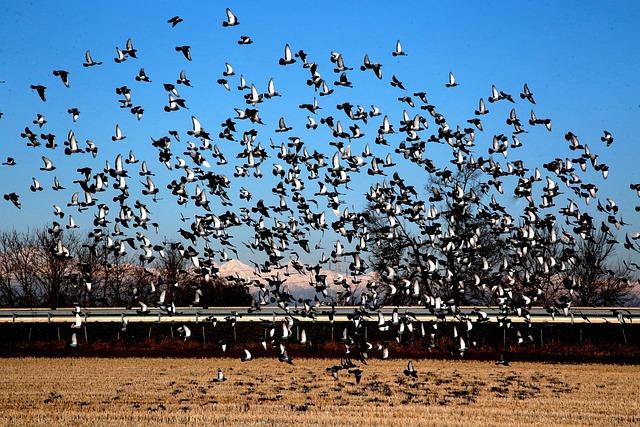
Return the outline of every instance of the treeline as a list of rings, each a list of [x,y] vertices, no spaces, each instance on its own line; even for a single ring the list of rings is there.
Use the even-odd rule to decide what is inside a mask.
[[[481,174],[478,169],[465,167],[449,176],[433,178],[426,187],[431,204],[429,214],[432,224],[416,223],[412,211],[403,211],[395,218],[398,224],[393,230],[391,238],[387,215],[379,204],[370,203],[367,212],[370,222],[370,232],[377,243],[370,247],[372,269],[378,272],[384,283],[387,303],[403,305],[411,302],[412,283],[417,280],[427,282],[432,293],[455,305],[500,305],[508,301],[519,307],[534,305],[561,308],[572,306],[636,306],[640,304],[640,297],[633,291],[638,282],[636,273],[640,268],[638,264],[620,257],[616,250],[620,245],[610,229],[602,226],[577,233],[551,216],[540,217],[534,204],[527,209],[537,219],[531,226],[524,223],[514,226],[516,219],[509,217],[510,223],[499,220],[487,210],[487,205],[496,205],[496,200],[486,201],[487,187],[480,180]],[[384,189],[397,197],[403,196],[390,187]],[[460,200],[458,194],[474,194]]]
[[[97,244],[93,241],[83,241],[71,229],[56,237],[46,228],[20,232],[15,230],[0,232],[0,307],[66,307],[76,304],[87,306],[153,306],[174,304],[178,306],[248,306],[254,302],[247,285],[255,281],[245,282],[199,272],[190,265],[189,259],[192,254],[179,243],[165,243],[162,248],[154,247],[156,257],[142,260],[134,238],[124,238],[117,244]],[[460,305],[497,305],[500,294],[499,287],[510,293],[533,283],[540,292],[535,305],[552,306],[569,294],[574,306],[623,306],[638,305],[640,301],[632,289],[636,281],[628,263],[619,261],[615,255],[615,246],[604,233],[595,233],[592,239],[582,241],[574,247],[570,261],[563,261],[562,246],[545,246],[543,251],[533,252],[510,267],[517,272],[510,276],[517,279],[507,285],[500,270],[504,259],[508,257],[499,236],[485,232],[482,223],[457,224],[459,235],[471,229],[484,241],[479,255],[488,264],[453,259],[449,286],[438,289],[444,301],[454,301]],[[406,232],[371,248],[370,268],[377,273],[385,287],[382,291],[385,304],[395,305],[416,304],[406,291],[409,282],[417,279],[408,273],[427,256],[423,246],[416,249],[413,240],[419,239],[407,228]],[[338,292],[338,305],[358,304],[359,298],[344,300]],[[458,282],[462,283],[479,281],[483,286],[453,286]],[[389,265],[397,265],[393,278],[387,278]],[[371,210],[372,229],[376,230],[377,220],[375,211]],[[548,269],[549,259],[555,264],[564,263],[563,267]],[[69,255],[60,256],[60,245]],[[389,285],[395,285],[397,291],[391,294]],[[349,295],[363,295],[354,289]]]
[[[120,245],[120,250],[113,250],[113,245],[96,245],[91,241],[82,241],[77,234],[67,231],[60,237],[53,237],[49,229],[44,228],[20,232],[15,230],[0,232],[0,307],[66,307],[76,304],[87,306],[120,306],[133,307],[145,304],[151,306],[174,304],[178,306],[247,306],[251,304],[252,298],[247,287],[240,283],[213,275],[205,277],[195,272],[188,263],[188,259],[181,244],[168,242],[161,251],[162,255],[150,260],[140,260],[137,255],[130,254],[122,248],[131,246],[131,253],[136,242],[131,238],[122,239],[128,244]],[[60,256],[59,247],[63,246],[68,255]]]

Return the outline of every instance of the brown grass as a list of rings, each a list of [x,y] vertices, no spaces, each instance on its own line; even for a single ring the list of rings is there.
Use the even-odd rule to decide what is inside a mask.
[[[0,424],[16,426],[49,425],[258,425],[262,426],[311,425],[517,425],[640,425],[640,369],[636,366],[594,365],[555,365],[535,363],[514,363],[511,367],[497,366],[490,362],[446,361],[415,361],[420,376],[416,381],[402,376],[405,360],[373,361],[365,368],[361,384],[355,386],[353,377],[342,371],[337,382],[324,369],[337,361],[324,359],[297,360],[294,367],[266,358],[242,364],[236,359],[48,359],[17,358],[0,360]],[[224,383],[211,383],[218,367],[222,368],[229,379]]]

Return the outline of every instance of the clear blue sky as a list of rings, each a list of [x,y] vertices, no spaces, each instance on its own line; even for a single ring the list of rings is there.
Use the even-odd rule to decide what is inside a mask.
[[[5,2],[1,7],[0,46],[0,96],[0,157],[15,156],[18,167],[0,167],[3,193],[14,191],[23,195],[21,212],[2,200],[0,208],[4,229],[50,223],[52,204],[66,204],[75,187],[70,181],[76,178],[75,168],[86,163],[96,169],[131,149],[156,172],[158,186],[177,176],[158,164],[149,137],[164,135],[170,129],[189,130],[191,113],[197,116],[210,132],[217,134],[221,122],[244,104],[238,92],[228,93],[215,83],[227,62],[264,92],[270,76],[285,96],[259,108],[271,130],[281,115],[310,146],[332,154],[328,136],[303,130],[306,114],[295,108],[299,103],[312,101],[313,91],[303,83],[309,73],[298,66],[280,67],[277,63],[285,43],[307,52],[327,80],[334,81],[328,54],[334,50],[341,52],[353,70],[354,90],[337,88],[333,96],[318,101],[336,117],[335,104],[348,100],[366,106],[377,104],[397,123],[403,107],[394,100],[401,94],[387,84],[391,74],[396,74],[411,91],[424,90],[454,126],[472,116],[479,97],[489,97],[491,85],[517,96],[526,81],[535,93],[537,115],[553,118],[553,133],[535,129],[522,138],[526,147],[509,159],[522,158],[531,168],[553,158],[571,156],[562,135],[571,129],[612,167],[608,181],[597,180],[602,196],[609,195],[625,207],[623,218],[637,226],[640,222],[632,207],[639,203],[627,184],[640,181],[638,127],[640,120],[640,58],[638,46],[640,3],[580,1],[544,2],[320,2],[208,1],[195,6],[173,1],[100,2],[64,1]],[[27,148],[18,134],[26,126],[38,130],[31,122],[39,111],[50,121],[42,130],[56,134],[60,147],[55,151]],[[161,83],[175,80],[184,68],[195,87],[179,89],[191,110],[167,114],[161,110],[167,99]],[[99,145],[100,157],[94,161],[85,156],[65,157],[61,151],[68,129],[73,129],[82,145],[87,138]],[[178,210],[165,190],[163,203],[149,206],[162,225],[161,236],[173,237],[178,226]],[[498,133],[511,106],[505,104],[492,106],[492,116],[485,124],[491,130],[480,137],[478,151],[485,156],[493,133]],[[127,84],[133,91],[133,103],[145,107],[145,117],[138,123],[128,111],[119,109],[114,88]],[[383,65],[384,83],[357,70],[365,53]],[[114,64],[115,46],[122,47],[130,36],[139,52],[139,59]],[[270,198],[266,179],[234,183],[234,193],[243,185],[253,191],[256,198]],[[213,170],[231,174],[237,146],[220,142],[230,164]],[[226,7],[231,7],[241,22],[237,28],[222,28]],[[105,65],[87,70],[81,66],[86,48]],[[51,71],[60,68],[70,71],[71,89],[66,89]],[[32,83],[48,86],[48,101],[43,104],[29,87]],[[39,171],[41,154],[51,158],[59,169],[53,173]],[[193,62],[188,62],[172,48],[185,44],[192,45]],[[599,139],[604,128],[615,134],[615,144],[607,150]],[[32,175],[39,178],[46,190],[36,196],[28,191]],[[139,68],[143,66],[154,83],[146,85],[133,81]],[[398,59],[390,55],[398,38],[409,55]],[[450,70],[462,85],[453,90],[443,88]],[[128,139],[113,143],[110,138],[118,122]],[[56,193],[49,188],[55,173],[68,190]],[[73,123],[66,110],[75,106],[82,112],[78,123]],[[235,41],[245,33],[254,39],[254,45],[238,46]],[[172,30],[165,20],[177,14],[185,20]],[[437,146],[432,155],[442,166],[448,158]],[[86,231],[92,218],[72,212]],[[530,106],[518,103],[519,116],[528,118]],[[366,179],[357,179],[358,195],[366,192]],[[259,138],[266,146],[272,133],[262,133]],[[361,196],[348,200],[358,207]],[[129,185],[137,188],[137,174]],[[174,145],[176,155],[185,146]],[[369,136],[373,137],[376,127],[370,127]],[[262,169],[269,178],[270,166]],[[365,142],[352,144],[359,150]],[[236,87],[237,75],[229,80]]]

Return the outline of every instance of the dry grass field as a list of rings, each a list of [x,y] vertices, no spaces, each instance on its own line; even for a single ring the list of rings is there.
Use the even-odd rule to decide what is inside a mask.
[[[415,361],[420,377],[416,380],[402,375],[406,360],[373,361],[365,368],[361,384],[355,385],[353,376],[343,370],[337,382],[324,370],[338,361],[329,359],[296,360],[293,367],[273,360],[259,359],[246,363],[233,359],[85,359],[9,358],[0,360],[0,424],[13,426],[54,425],[241,425],[246,426],[327,425],[396,425],[405,426],[428,425],[640,425],[640,368],[636,366],[590,365],[557,365],[533,363],[515,363],[508,367],[482,362]],[[217,367],[223,368],[228,380],[223,383],[212,383]]]

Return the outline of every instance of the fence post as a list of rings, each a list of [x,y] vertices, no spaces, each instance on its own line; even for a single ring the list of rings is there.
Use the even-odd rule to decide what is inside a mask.
[[[506,342],[506,328],[503,328],[503,352],[505,352],[507,351]]]

